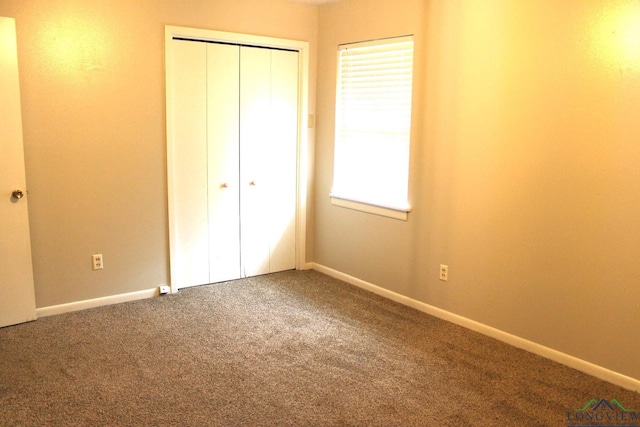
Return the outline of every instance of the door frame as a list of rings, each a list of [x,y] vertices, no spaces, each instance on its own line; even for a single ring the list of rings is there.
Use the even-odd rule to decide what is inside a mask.
[[[197,41],[229,43],[248,46],[285,49],[299,52],[298,83],[298,108],[297,159],[296,236],[296,270],[308,269],[306,261],[307,199],[309,153],[308,131],[309,65],[309,42],[294,40],[212,30],[173,26],[165,26],[165,60],[167,171],[169,238],[169,247],[170,261],[176,258],[176,254],[174,178],[173,164],[175,153],[175,145],[173,137],[174,126],[173,119],[173,99],[171,95],[173,91],[173,48],[172,39],[177,38],[184,38]],[[170,267],[171,292],[178,292],[173,270]]]

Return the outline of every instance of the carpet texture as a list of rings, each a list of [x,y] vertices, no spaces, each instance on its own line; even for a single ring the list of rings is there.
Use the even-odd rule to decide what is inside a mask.
[[[640,395],[385,299],[314,271],[293,271],[181,290],[177,294],[49,317],[30,323],[0,329],[0,426],[84,426],[107,425],[146,426],[174,425],[195,426],[362,426],[569,426],[568,413],[585,405],[591,399],[615,399],[628,409],[640,409]]]

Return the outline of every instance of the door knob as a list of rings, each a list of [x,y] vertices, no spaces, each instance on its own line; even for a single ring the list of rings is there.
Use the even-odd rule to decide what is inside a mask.
[[[251,186],[255,186],[256,185],[255,181],[252,181],[248,184]]]
[[[226,183],[224,183],[220,185],[220,188],[228,188],[228,184]]]
[[[20,199],[24,197],[24,193],[20,190],[16,190],[12,192],[12,197],[19,200]]]

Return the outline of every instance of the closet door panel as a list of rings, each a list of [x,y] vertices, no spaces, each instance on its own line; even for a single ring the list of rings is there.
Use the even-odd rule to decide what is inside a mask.
[[[241,276],[246,277],[269,273],[269,229],[267,207],[270,202],[267,196],[268,184],[266,178],[274,166],[269,163],[271,142],[269,133],[270,107],[270,50],[250,47],[240,47],[240,152],[241,166],[240,170],[241,242]]]
[[[297,178],[298,90],[298,52],[271,50],[271,90],[270,125],[271,143],[269,153],[269,162],[272,166],[269,175],[269,201],[267,209],[269,222],[270,272],[276,272],[295,268],[296,201],[297,193]]]
[[[209,283],[209,250],[207,206],[207,175],[208,171],[206,139],[207,131],[206,102],[206,44],[177,40],[173,40],[175,78],[173,84],[174,159],[173,164],[173,178],[174,216],[175,258],[172,263],[173,274],[178,288]]]
[[[216,44],[207,44],[207,88],[208,148],[209,249],[210,283],[240,278],[240,188],[239,171],[240,167],[239,136],[239,46]]]

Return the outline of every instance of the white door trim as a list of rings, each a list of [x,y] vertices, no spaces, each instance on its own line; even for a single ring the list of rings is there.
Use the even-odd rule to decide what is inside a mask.
[[[298,100],[298,131],[297,154],[297,195],[296,218],[296,269],[306,269],[306,227],[307,205],[308,157],[308,131],[306,123],[308,117],[309,75],[309,42],[301,41],[211,30],[172,26],[165,26],[165,63],[167,163],[168,207],[169,229],[170,259],[176,259],[175,216],[174,212],[175,206],[173,190],[174,186],[174,176],[172,168],[175,153],[174,149],[173,132],[174,128],[173,117],[173,100],[170,95],[173,91],[172,82],[173,72],[173,51],[171,41],[175,38],[231,43],[243,45],[285,49],[299,51]],[[177,292],[176,281],[172,270],[170,274],[172,292]]]

